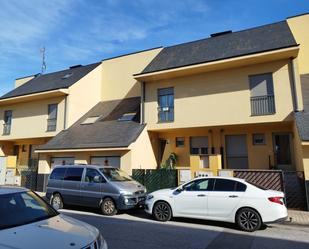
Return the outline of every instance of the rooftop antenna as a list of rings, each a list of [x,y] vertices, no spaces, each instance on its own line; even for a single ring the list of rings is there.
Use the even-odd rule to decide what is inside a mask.
[[[45,54],[45,47],[42,47],[40,50],[41,55],[42,53],[42,61],[41,70],[41,74],[43,74],[46,70]]]

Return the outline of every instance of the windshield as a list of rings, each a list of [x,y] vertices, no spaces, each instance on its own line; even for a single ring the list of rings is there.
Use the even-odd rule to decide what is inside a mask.
[[[23,192],[10,194],[0,195],[0,230],[3,229],[27,224],[42,220],[58,215],[58,213],[53,209],[39,197],[32,192]]]
[[[128,174],[121,170],[116,168],[100,168],[100,170],[106,178],[110,181],[131,181],[133,180]]]

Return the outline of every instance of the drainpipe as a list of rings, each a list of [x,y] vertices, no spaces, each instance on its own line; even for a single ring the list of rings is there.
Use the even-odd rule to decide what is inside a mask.
[[[140,123],[143,124],[144,124],[145,119],[144,121],[145,116],[144,118],[144,114],[145,110],[144,112],[145,104],[144,105],[145,101],[145,82],[141,82],[141,99],[140,114]]]
[[[65,130],[67,127],[67,105],[68,99],[67,101],[68,96],[66,94],[65,101],[64,106],[65,104],[64,109],[64,124],[63,129]]]
[[[295,58],[290,58],[289,67],[290,67],[291,75],[291,87],[292,95],[294,110],[295,112],[302,111],[303,109],[302,97],[301,90],[301,86],[299,77],[298,72],[296,60]]]

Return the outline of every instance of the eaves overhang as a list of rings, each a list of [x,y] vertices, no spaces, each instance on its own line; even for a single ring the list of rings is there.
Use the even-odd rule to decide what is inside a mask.
[[[127,147],[112,147],[110,148],[81,148],[57,149],[39,149],[35,150],[35,153],[54,153],[71,152],[80,152],[97,151],[127,151],[131,150]]]
[[[237,57],[227,58],[209,62],[190,65],[181,67],[173,68],[157,71],[146,73],[142,73],[133,75],[136,80],[143,82],[173,78],[195,74],[203,73],[213,71],[222,70],[244,66],[262,63],[280,60],[282,59],[295,58],[298,56],[299,48],[299,44],[292,46],[278,49],[239,56]]]
[[[40,92],[24,95],[13,97],[8,98],[0,99],[0,106],[15,104],[25,102],[33,101],[38,100],[55,97],[65,96],[69,94],[69,89],[65,88],[61,89],[54,90],[41,92]]]

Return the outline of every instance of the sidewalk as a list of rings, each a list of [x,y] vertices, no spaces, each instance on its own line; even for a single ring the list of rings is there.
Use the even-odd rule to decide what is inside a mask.
[[[288,210],[288,220],[283,224],[289,224],[294,225],[292,224],[299,225],[308,225],[309,227],[309,211],[305,212],[307,211],[290,210]]]

